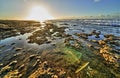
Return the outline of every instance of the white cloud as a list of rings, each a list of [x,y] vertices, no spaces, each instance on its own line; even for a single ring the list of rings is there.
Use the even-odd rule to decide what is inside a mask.
[[[94,2],[100,2],[102,0],[94,0]]]

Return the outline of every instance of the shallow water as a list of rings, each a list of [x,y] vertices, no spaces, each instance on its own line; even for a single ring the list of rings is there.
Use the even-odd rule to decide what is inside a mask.
[[[88,40],[104,40],[105,39],[104,35],[99,35],[99,38],[95,38],[97,37],[94,35],[90,36],[88,36]]]
[[[101,31],[101,34],[112,34],[116,36],[120,36],[120,27],[109,26],[99,25],[92,25],[86,24],[88,25],[83,25],[79,22],[81,21],[74,21],[76,22],[70,21],[66,21],[68,22],[64,22],[68,24],[69,25],[62,25],[62,26],[69,27],[67,30],[67,32],[71,34],[72,32],[72,34],[75,33],[83,32],[88,33],[92,32],[94,30]],[[61,23],[62,22],[58,22],[55,24],[61,27]],[[118,25],[120,23],[119,21]],[[62,23],[64,23],[63,21]],[[74,25],[75,25],[75,26],[74,27]],[[69,30],[69,31],[68,32],[68,30]]]

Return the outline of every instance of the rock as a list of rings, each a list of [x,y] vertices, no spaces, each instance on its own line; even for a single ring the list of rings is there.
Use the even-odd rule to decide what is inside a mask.
[[[60,78],[56,75],[53,75],[50,77],[55,78]]]
[[[17,62],[18,61],[13,61],[11,62],[0,70],[0,74],[6,73],[12,70],[14,66]]]
[[[104,57],[106,61],[108,61],[112,63],[115,63],[116,61],[116,60],[112,55],[108,54],[103,54],[103,58]]]
[[[108,40],[112,41],[113,39],[113,37],[109,37]]]
[[[117,62],[117,58],[115,57],[116,55],[111,53],[112,49],[113,48],[108,47],[110,46],[104,45],[103,48],[100,49],[100,52],[103,58],[109,63],[116,63]]]
[[[3,67],[0,71],[0,74],[6,73],[10,71],[11,69],[11,67],[7,65],[8,66]]]
[[[15,52],[16,51],[19,51],[23,49],[21,48],[16,48]]]
[[[21,73],[20,75],[18,70],[13,70],[15,71],[11,71],[4,76],[4,78],[21,78],[22,74]]]
[[[33,54],[34,55],[30,55],[29,58],[31,60],[37,56]]]
[[[101,47],[97,46],[94,46],[94,49],[100,50]]]
[[[0,67],[3,66],[3,63],[0,63]]]
[[[36,56],[36,59],[41,59],[41,56]]]
[[[92,44],[88,44],[86,45],[90,48],[94,46]]]
[[[50,29],[50,32],[53,32],[53,29]]]
[[[108,34],[104,35],[104,37],[109,38],[109,37],[113,37],[113,35],[111,34]]]
[[[100,40],[97,42],[101,45],[105,45],[107,43],[105,41],[101,40]]]
[[[16,56],[15,57],[22,54],[21,52],[15,54],[12,56]]]
[[[93,30],[91,33],[93,36],[96,32],[96,30]]]
[[[0,48],[2,48],[6,46],[7,45],[0,45]]]
[[[18,63],[17,62],[16,59],[14,62],[13,60],[10,64],[9,62],[9,66],[12,66]]]
[[[44,69],[47,70],[48,68],[48,64],[46,60],[44,63]]]
[[[100,36],[98,35],[96,35],[95,38],[100,38]]]
[[[10,44],[12,45],[16,44],[14,43]]]
[[[36,59],[38,60],[33,64],[33,68],[34,67],[40,62],[41,64],[40,59]]]
[[[46,41],[47,44],[51,43],[51,41]]]
[[[19,40],[22,40],[20,37]]]
[[[97,43],[97,40],[91,40],[92,42]]]
[[[24,69],[25,65],[26,64],[22,64],[18,69],[20,71]]]
[[[56,46],[56,44],[52,44],[52,46]]]

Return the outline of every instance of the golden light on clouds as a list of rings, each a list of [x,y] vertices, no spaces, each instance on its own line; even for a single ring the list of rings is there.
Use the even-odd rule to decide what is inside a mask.
[[[30,11],[28,17],[25,19],[30,20],[34,20],[41,21],[53,19],[55,18],[49,13],[47,9],[41,6],[33,6]]]

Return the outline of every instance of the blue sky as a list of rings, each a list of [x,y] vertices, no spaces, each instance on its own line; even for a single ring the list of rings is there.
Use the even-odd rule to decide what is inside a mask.
[[[120,0],[0,0],[0,18],[7,19],[7,18],[12,19],[21,19],[28,15],[28,13],[32,6],[38,5],[46,7],[50,14],[56,18],[71,17],[89,16],[105,15],[110,14],[120,13]]]

